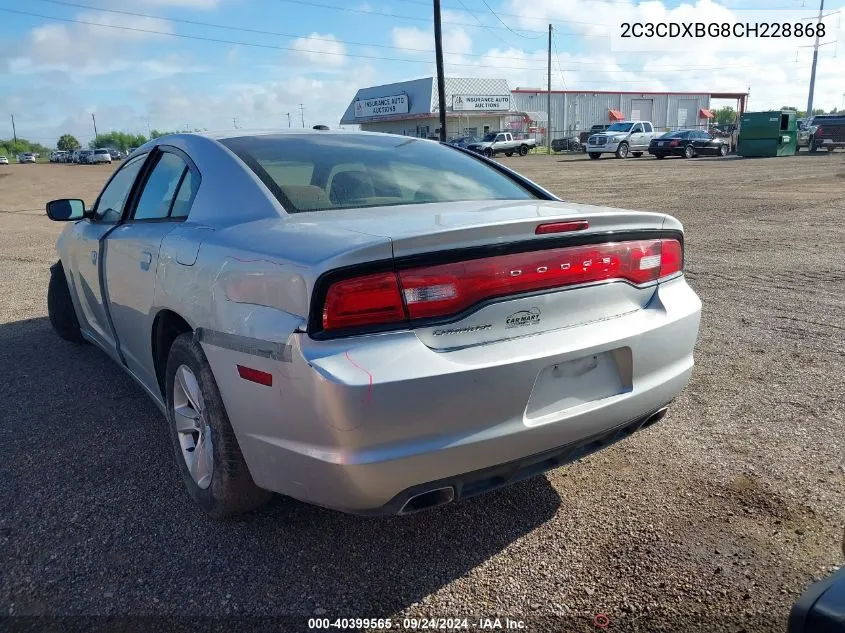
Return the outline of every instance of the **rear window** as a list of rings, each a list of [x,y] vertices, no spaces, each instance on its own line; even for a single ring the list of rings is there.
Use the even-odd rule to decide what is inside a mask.
[[[507,176],[486,165],[478,159],[451,148],[420,139],[400,136],[375,136],[347,134],[312,134],[229,138],[221,141],[247,164],[290,212],[294,212],[476,200],[520,200],[536,198],[531,192]]]
[[[97,154],[109,154],[109,151],[107,150],[103,150],[99,149],[94,152]]]
[[[674,132],[669,132],[663,135],[662,138],[686,138],[690,135],[690,131],[672,131]]]

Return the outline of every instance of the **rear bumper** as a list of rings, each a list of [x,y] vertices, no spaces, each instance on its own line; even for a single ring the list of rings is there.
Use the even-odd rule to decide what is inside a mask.
[[[252,475],[258,485],[315,504],[356,513],[396,514],[411,496],[438,486],[453,487],[455,497],[469,496],[544,471],[577,458],[584,447],[598,447],[625,435],[678,395],[690,378],[700,318],[701,302],[682,277],[659,286],[647,308],[604,321],[454,351],[437,352],[425,346],[412,331],[331,341],[314,341],[304,335],[291,336],[286,361],[261,357],[204,342],[203,346],[221,390],[226,408]],[[616,391],[580,401],[569,398],[562,407],[535,407],[542,371],[602,355],[617,362],[623,385]],[[273,374],[273,387],[266,387],[238,379],[235,364],[244,364]]]

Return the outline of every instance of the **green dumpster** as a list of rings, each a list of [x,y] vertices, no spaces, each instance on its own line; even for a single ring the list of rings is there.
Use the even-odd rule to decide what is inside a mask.
[[[745,113],[741,116],[737,150],[737,155],[745,157],[769,157],[793,155],[797,153],[797,127],[796,112],[791,110],[777,111]]]

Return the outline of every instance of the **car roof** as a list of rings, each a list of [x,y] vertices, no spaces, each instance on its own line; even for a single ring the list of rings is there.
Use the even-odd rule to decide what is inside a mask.
[[[294,136],[307,135],[320,136],[330,134],[356,135],[367,136],[396,136],[382,133],[357,130],[331,129],[329,130],[314,130],[310,128],[303,128],[301,129],[257,129],[253,130],[245,129],[216,132],[188,133],[172,135],[175,136],[202,136],[216,140],[224,140],[233,138],[248,137],[277,136]]]

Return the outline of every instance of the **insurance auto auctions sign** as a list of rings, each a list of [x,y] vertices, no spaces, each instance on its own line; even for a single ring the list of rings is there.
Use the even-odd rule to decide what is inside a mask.
[[[355,104],[354,117],[369,117],[384,116],[398,114],[407,114],[409,111],[408,95],[404,94],[397,95],[357,100]]]
[[[510,110],[510,95],[502,95],[498,96],[492,95],[453,95],[453,111],[485,110]]]

